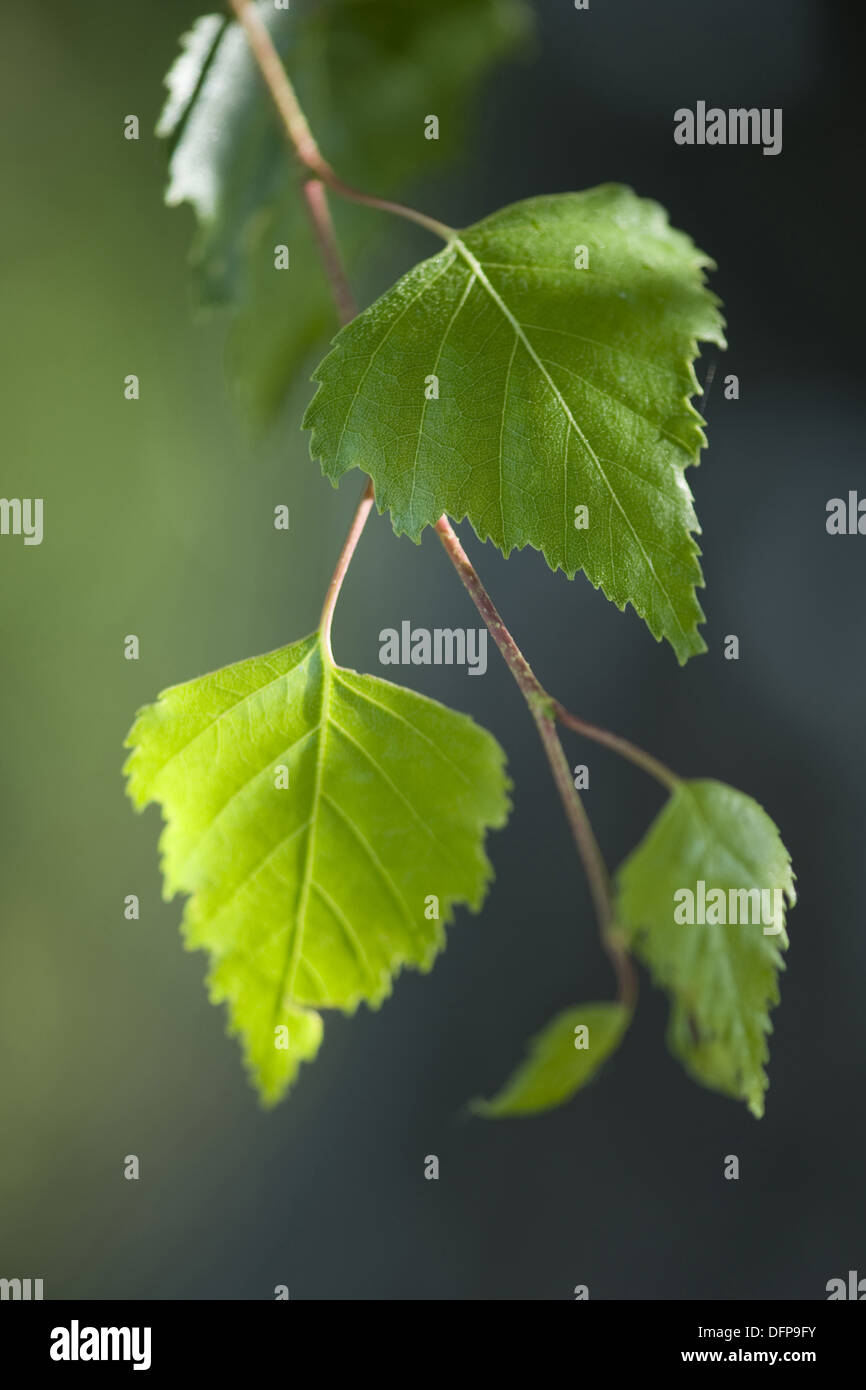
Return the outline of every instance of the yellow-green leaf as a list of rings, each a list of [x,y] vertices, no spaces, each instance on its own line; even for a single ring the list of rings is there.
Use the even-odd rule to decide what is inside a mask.
[[[529,1055],[494,1099],[473,1102],[471,1109],[482,1117],[499,1118],[536,1113],[561,1106],[592,1079],[608,1056],[618,1047],[630,1020],[630,1013],[623,1005],[612,1003],[596,1003],[569,1009],[556,1016],[529,1044]]]
[[[294,1080],[300,1063],[316,1055],[322,1036],[321,1009],[355,1010],[361,1000],[378,1007],[402,966],[430,970],[458,902],[479,909],[492,872],[484,850],[485,830],[505,824],[508,807],[504,755],[496,741],[469,718],[399,686],[337,667],[318,633],[290,646],[172,688],[140,712],[126,743],[133,749],[126,765],[129,795],[138,808],[156,800],[167,822],[160,841],[166,896],[189,894],[182,924],[187,946],[209,951],[211,997],[228,1003],[231,1030],[239,1034],[253,1079],[266,1103],[276,1102]]]

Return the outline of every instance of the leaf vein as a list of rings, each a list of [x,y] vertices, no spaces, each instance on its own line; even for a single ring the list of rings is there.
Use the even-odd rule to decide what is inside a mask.
[[[489,280],[480,264],[460,239],[456,238],[454,244],[469,266],[476,270],[478,278],[512,326],[548,384],[576,435],[590,456],[622,517],[637,543],[650,574],[667,601],[673,619],[682,635],[687,636],[683,628],[670,595],[656,572],[654,565],[634,527],[618,498],[595,452],[574,418],[564,398],[527,337],[523,328]]]

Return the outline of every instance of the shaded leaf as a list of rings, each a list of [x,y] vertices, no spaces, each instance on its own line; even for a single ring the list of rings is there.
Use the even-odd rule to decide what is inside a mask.
[[[168,95],[156,132],[172,143],[166,201],[171,205],[190,202],[199,223],[192,251],[204,305],[237,308],[239,315],[228,342],[228,367],[245,402],[258,416],[272,414],[303,357],[337,327],[334,310],[298,188],[298,174],[270,98],[237,22],[207,14],[182,39],[182,52],[167,76]],[[276,10],[270,2],[259,7],[324,152],[345,179],[381,196],[467,148],[467,102],[485,70],[528,37],[531,11],[519,0],[438,0],[436,5],[407,5],[400,0],[331,0]],[[386,236],[384,216],[347,205],[340,210],[339,234],[344,255],[353,268],[372,240]],[[431,112],[441,116],[439,140],[424,139],[424,119]],[[274,246],[289,246],[290,270],[274,270]]]
[[[784,968],[782,952],[789,945],[784,925],[786,907],[796,901],[789,855],[772,820],[752,798],[717,781],[689,781],[674,792],[640,844],[616,876],[618,921],[630,932],[634,951],[649,966],[654,978],[671,996],[669,1046],[697,1081],[747,1103],[755,1117],[763,1115],[770,1008],[779,1002],[778,972]],[[702,914],[711,921],[689,923],[675,919],[686,912],[686,890],[694,895],[694,918],[701,915],[700,904],[712,891],[724,895],[726,923],[713,923],[710,907]],[[748,891],[768,894],[764,901],[740,896]]]

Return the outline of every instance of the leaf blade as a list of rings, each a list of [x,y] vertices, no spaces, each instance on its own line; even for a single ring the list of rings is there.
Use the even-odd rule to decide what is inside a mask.
[[[166,823],[160,842],[166,896],[188,894],[182,927],[187,947],[209,951],[211,997],[229,1004],[230,1028],[241,1036],[248,1067],[266,1104],[275,1102],[294,1081],[300,1062],[314,1056],[322,1039],[321,1008],[353,1012],[362,1001],[378,1008],[402,967],[430,970],[458,903],[479,909],[492,873],[484,848],[485,832],[503,825],[509,807],[503,753],[493,738],[469,719],[409,690],[334,667],[317,634],[291,646],[164,691],[157,702],[141,711],[128,737],[127,790],[138,810],[151,801],[160,803]],[[276,786],[282,768],[287,769],[288,787]],[[435,916],[427,912],[429,898],[437,899]]]
[[[472,1101],[471,1112],[485,1118],[504,1118],[540,1113],[563,1105],[594,1078],[600,1068],[620,1044],[631,1018],[630,1012],[622,1004],[605,1002],[585,1005],[563,1011],[530,1040],[527,1057],[492,1099]],[[586,1047],[579,1047],[577,1034],[580,1027],[586,1027]]]
[[[416,267],[339,335],[313,377],[319,386],[305,417],[312,455],[335,484],[353,466],[373,477],[379,511],[389,510],[395,530],[415,539],[444,512],[470,521],[481,540],[491,539],[504,553],[529,544],[572,578],[579,568],[621,608],[630,602],[658,640],[666,636],[681,662],[705,648],[697,629],[704,618],[695,591],[703,582],[693,533],[699,529],[684,473],[705,443],[701,419],[690,400],[698,386],[693,367],[698,338],[724,345],[717,302],[702,283],[711,261],[669,225],[662,209],[616,184],[585,192],[536,198],[504,209],[457,236],[443,252]],[[570,262],[579,234],[592,242],[590,270],[576,270]],[[438,378],[438,397],[429,399],[425,387],[431,376]],[[578,526],[578,507],[589,509],[589,526]]]
[[[703,1084],[745,1102],[756,1117],[763,1115],[771,1009],[779,1000],[778,978],[788,941],[784,926],[785,907],[797,901],[790,857],[769,815],[751,798],[720,782],[685,782],[674,792],[639,846],[620,869],[616,881],[618,919],[630,935],[634,949],[672,1000],[668,1042],[689,1073]],[[675,922],[675,894],[694,890],[696,905],[702,880],[706,896],[713,890],[725,894],[725,917],[732,904],[738,917],[770,904],[781,911],[778,933],[762,920],[721,924]],[[729,895],[757,891],[780,895],[761,904]]]

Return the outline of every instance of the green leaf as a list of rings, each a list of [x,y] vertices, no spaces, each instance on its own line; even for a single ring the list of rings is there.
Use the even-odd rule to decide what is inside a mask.
[[[674,792],[645,837],[617,875],[617,906],[619,923],[630,933],[635,951],[672,999],[669,1045],[695,1079],[745,1103],[756,1117],[763,1115],[770,1008],[779,1002],[778,975],[788,941],[784,928],[785,907],[796,902],[790,858],[772,820],[751,797],[715,781],[689,781]],[[740,890],[761,890],[768,895],[763,901],[742,898]],[[688,911],[685,890],[693,894],[694,923],[681,920]],[[725,925],[721,920],[722,897],[707,901],[711,892],[723,894]],[[706,906],[701,914],[701,882]]]
[[[498,1118],[537,1113],[562,1105],[593,1078],[607,1057],[618,1047],[630,1021],[631,1014],[623,1005],[612,1003],[597,1003],[569,1009],[556,1016],[529,1044],[529,1055],[498,1094],[490,1101],[481,1100],[471,1103],[473,1112],[483,1117]],[[584,1026],[587,1033],[577,1033]]]
[[[195,210],[198,225],[191,252],[203,307],[233,310],[226,352],[226,366],[239,398],[255,419],[267,419],[277,408],[296,369],[315,343],[335,329],[336,320],[328,286],[278,120],[239,26],[218,15],[205,15],[182,40],[182,51],[166,78],[168,95],[156,133],[172,142],[166,200],[171,207],[187,201]],[[278,49],[284,56],[298,27],[291,11],[270,10],[263,16]],[[290,269],[278,272],[274,263],[276,245],[289,247]]]
[[[165,896],[190,894],[182,922],[186,945],[211,952],[210,989],[213,1001],[228,1001],[231,1031],[240,1034],[248,1066],[265,1103],[276,1102],[295,1078],[300,1062],[316,1055],[322,1036],[321,1008],[353,1012],[362,1000],[375,1007],[383,1001],[402,965],[428,971],[445,942],[444,928],[458,902],[479,910],[492,872],[484,851],[485,828],[503,826],[509,809],[503,752],[495,740],[469,718],[399,686],[337,667],[317,634],[290,646],[172,688],[140,712],[126,742],[133,750],[126,764],[129,794],[137,808],[156,800],[167,822],[161,840]]]
[[[683,469],[697,461],[705,436],[690,397],[699,388],[692,366],[698,338],[724,345],[716,298],[703,287],[703,268],[712,264],[683,233],[671,229],[663,209],[620,186],[607,185],[582,193],[535,198],[500,211],[455,237],[440,254],[417,266],[341,332],[314,376],[320,387],[306,415],[312,454],[335,485],[347,470],[359,466],[373,478],[380,510],[389,509],[395,530],[415,539],[444,512],[470,521],[481,540],[491,538],[504,553],[531,544],[572,578],[579,568],[621,608],[630,602],[657,638],[667,637],[681,662],[706,648],[696,629],[704,617],[694,591],[703,583],[693,533],[698,527]],[[588,247],[589,268],[575,269],[575,247]],[[588,507],[588,527],[579,529],[577,507]],[[431,376],[438,378],[438,400],[424,388]]]
[[[336,328],[333,305],[298,187],[298,177],[272,103],[238,24],[207,14],[183,37],[181,54],[166,77],[168,95],[156,132],[172,144],[166,201],[172,206],[188,201],[196,212],[198,227],[192,253],[204,305],[238,310],[228,344],[228,367],[245,403],[260,417],[274,412],[302,358]],[[466,149],[468,99],[487,68],[528,39],[532,12],[519,0],[438,0],[435,5],[406,5],[404,0],[329,0],[276,11],[271,3],[260,5],[263,19],[288,70],[324,154],[344,178],[375,194],[387,193]],[[344,256],[353,267],[375,235],[382,241],[383,216],[348,205],[340,210],[338,230]],[[440,139],[424,139],[424,119],[430,113],[440,114]],[[290,269],[274,269],[274,246],[289,246]]]

